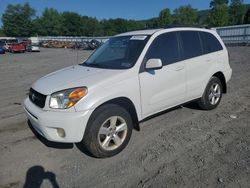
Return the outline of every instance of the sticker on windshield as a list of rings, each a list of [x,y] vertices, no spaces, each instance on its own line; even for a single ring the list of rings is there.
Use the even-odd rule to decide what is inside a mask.
[[[144,40],[148,37],[146,36],[140,36],[136,35],[138,36],[133,36],[129,39],[132,40]]]

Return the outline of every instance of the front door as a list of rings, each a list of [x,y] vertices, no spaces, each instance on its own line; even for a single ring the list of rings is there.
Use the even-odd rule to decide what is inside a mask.
[[[139,75],[141,91],[142,112],[144,118],[158,112],[168,108],[172,107],[181,103],[185,100],[186,87],[185,70],[185,65],[180,59],[180,53],[178,40],[176,32],[171,32],[162,34],[155,39],[152,43],[147,52],[145,58],[145,62],[149,59],[161,59],[163,66],[161,69],[155,70],[145,70],[143,69]]]

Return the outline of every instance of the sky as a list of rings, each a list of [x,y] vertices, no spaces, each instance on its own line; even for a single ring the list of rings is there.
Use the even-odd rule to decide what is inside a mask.
[[[190,4],[194,8],[200,10],[207,9],[209,8],[210,0],[0,0],[0,17],[9,3],[13,4],[22,3],[28,2],[36,11],[38,16],[40,16],[45,7],[54,8],[61,12],[62,11],[71,11],[79,13],[79,14],[94,17],[98,19],[121,18],[140,20],[146,19],[158,16],[161,9],[168,8],[172,10],[172,11],[182,5]],[[250,0],[246,0],[243,2],[250,4]]]

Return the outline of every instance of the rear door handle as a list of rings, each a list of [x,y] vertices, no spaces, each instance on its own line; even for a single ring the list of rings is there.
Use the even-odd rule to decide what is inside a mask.
[[[175,68],[175,71],[179,71],[184,69],[184,66],[179,66]]]

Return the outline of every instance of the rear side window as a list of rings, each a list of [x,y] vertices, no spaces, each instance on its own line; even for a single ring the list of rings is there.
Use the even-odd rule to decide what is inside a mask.
[[[166,33],[159,36],[153,41],[146,55],[146,59],[161,59],[163,66],[166,65],[174,63],[180,60],[179,47],[178,43],[177,36],[176,32],[169,32],[171,33]]]
[[[218,40],[215,36],[210,33],[204,32],[199,32],[201,37],[203,46],[204,54],[206,54],[222,50],[223,48]]]
[[[199,35],[199,33],[195,31],[182,31],[181,30],[180,35],[182,42],[182,58],[183,60],[199,56],[203,54],[202,49],[201,43]]]

